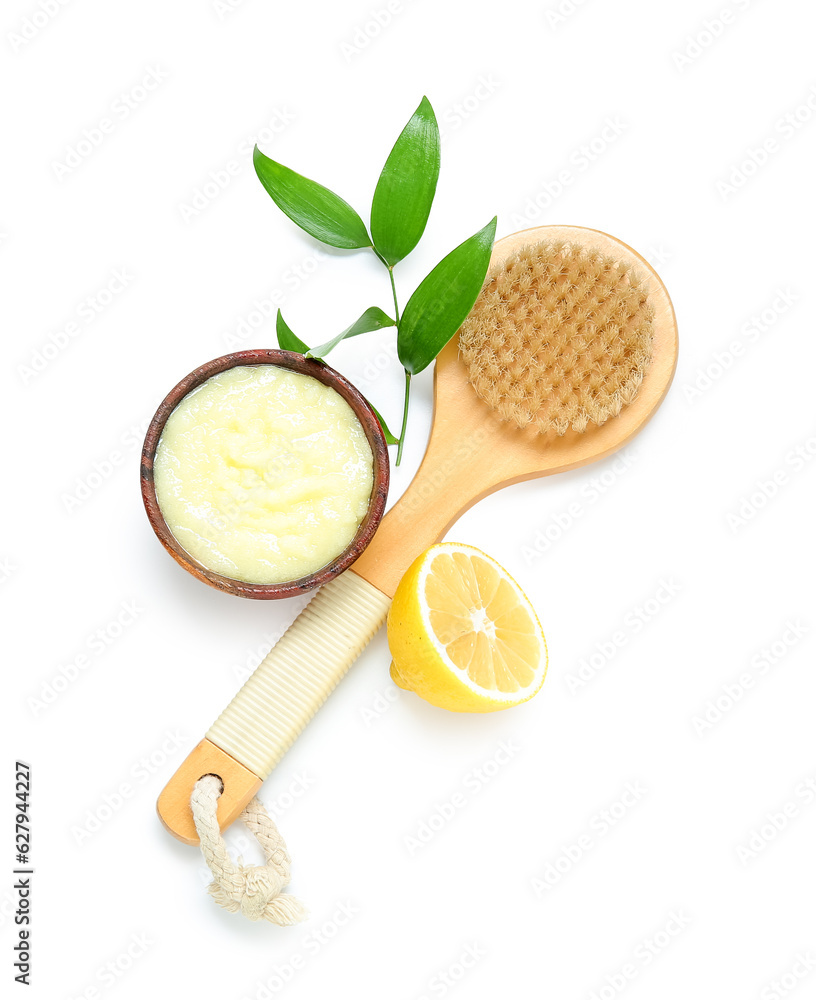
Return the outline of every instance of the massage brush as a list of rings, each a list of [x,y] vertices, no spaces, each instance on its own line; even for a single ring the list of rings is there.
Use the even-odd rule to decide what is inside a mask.
[[[186,843],[198,843],[190,807],[192,787],[205,773],[219,775],[224,788],[217,807],[222,830],[240,813],[384,621],[397,584],[414,559],[444,535],[455,520],[481,498],[513,483],[572,469],[607,456],[626,444],[646,423],[668,391],[677,361],[677,330],[672,304],[663,283],[648,263],[625,244],[599,231],[570,227],[540,227],[506,237],[495,244],[485,285],[468,319],[436,360],[433,425],[425,457],[409,489],[383,520],[371,543],[350,569],[322,587],[230,703],[160,794],[157,811],[168,830]]]

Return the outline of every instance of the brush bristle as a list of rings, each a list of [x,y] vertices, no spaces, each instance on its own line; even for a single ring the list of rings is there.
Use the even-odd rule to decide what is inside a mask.
[[[533,424],[540,433],[583,431],[591,424],[601,425],[635,398],[651,356],[654,311],[645,284],[630,264],[567,242],[545,242],[519,250],[490,273],[474,307],[459,332],[459,346],[469,377],[478,395],[504,419],[522,428]]]

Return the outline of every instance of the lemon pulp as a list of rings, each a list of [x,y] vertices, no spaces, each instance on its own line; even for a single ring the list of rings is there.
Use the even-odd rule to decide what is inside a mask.
[[[497,562],[477,549],[456,543],[442,543],[427,550],[409,569],[397,588],[388,619],[388,639],[394,662],[391,673],[396,683],[437,705],[456,711],[495,711],[526,701],[541,688],[547,668],[547,646],[535,611],[519,586]]]

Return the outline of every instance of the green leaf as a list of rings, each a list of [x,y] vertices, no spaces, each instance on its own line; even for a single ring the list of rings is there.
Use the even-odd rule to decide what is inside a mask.
[[[382,416],[369,400],[367,400],[369,406],[370,406],[378,420],[382,428],[387,445],[392,445],[399,444],[399,439],[392,434]]]
[[[371,246],[371,240],[361,218],[348,203],[328,189],[265,156],[256,145],[253,154],[253,161],[256,172],[263,186],[281,210],[310,235],[327,244],[338,248],[353,249]]]
[[[388,157],[377,184],[373,199],[371,215],[371,230],[376,250],[390,267],[408,255],[417,244],[425,229],[436,189],[440,166],[440,137],[436,118],[429,100],[425,97],[399,136]]]
[[[409,300],[403,312],[398,331],[398,355],[405,369],[411,374],[416,374],[428,366],[457,331],[472,308],[481,289],[488,269],[497,221],[495,216],[491,222],[448,254],[421,283]]]
[[[378,307],[369,307],[353,324],[329,341],[308,351],[307,357],[318,358],[323,358],[341,342],[345,339],[357,336],[364,333],[392,326],[396,326],[396,322],[386,314]]]
[[[279,308],[276,319],[276,328],[278,343],[281,349],[298,353],[307,354],[309,350],[308,346],[293,333],[284,320]]]

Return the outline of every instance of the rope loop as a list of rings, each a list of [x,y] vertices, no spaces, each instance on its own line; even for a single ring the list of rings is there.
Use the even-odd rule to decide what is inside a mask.
[[[191,795],[191,808],[204,859],[214,877],[207,890],[217,903],[231,912],[240,912],[253,921],[264,919],[283,926],[299,922],[307,917],[307,911],[295,897],[283,892],[290,880],[291,859],[282,836],[260,800],[256,797],[250,801],[239,818],[255,836],[263,850],[267,864],[258,866],[232,862],[221,834],[217,818],[217,803],[224,787],[217,776],[210,774],[198,779]]]

